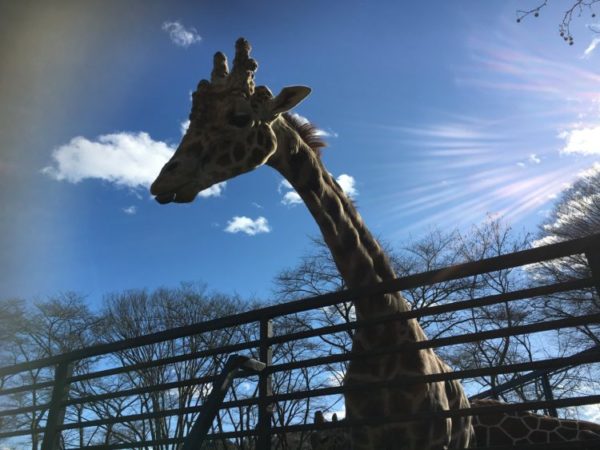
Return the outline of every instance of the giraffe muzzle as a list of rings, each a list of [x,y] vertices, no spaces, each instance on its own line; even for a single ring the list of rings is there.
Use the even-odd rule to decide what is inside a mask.
[[[179,203],[188,203],[193,201],[196,197],[200,189],[199,188],[197,183],[193,182],[189,182],[178,186],[174,186],[167,184],[160,184],[158,179],[151,187],[150,191],[152,195],[154,195],[156,201],[160,204],[167,204],[172,202]]]
[[[160,194],[155,196],[155,200],[160,204],[167,204],[173,202],[175,199],[175,193],[163,193],[165,194]]]

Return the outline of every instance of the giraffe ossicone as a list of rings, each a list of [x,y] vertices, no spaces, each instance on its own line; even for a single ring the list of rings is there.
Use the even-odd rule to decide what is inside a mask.
[[[355,207],[323,165],[318,151],[324,144],[310,125],[301,123],[287,112],[301,102],[311,92],[307,86],[284,87],[276,97],[266,86],[255,86],[254,75],[258,65],[249,55],[251,46],[241,37],[236,43],[236,55],[230,72],[224,54],[216,53],[210,82],[202,79],[193,95],[189,127],[174,155],[165,165],[151,187],[151,192],[159,203],[192,202],[200,191],[266,164],[278,171],[294,188],[306,205],[319,227],[341,275],[349,288],[361,287],[396,278],[387,256],[366,226]],[[421,413],[467,408],[469,403],[458,380],[403,386],[399,383],[389,383],[395,387],[371,389],[366,395],[357,390],[351,390],[344,395],[348,419],[356,420],[414,413]],[[470,417],[457,418],[436,418],[424,421],[357,427],[351,431],[352,450],[388,449],[423,450],[468,448],[473,434]],[[353,360],[349,363],[344,381],[346,385],[399,380],[406,376],[426,375],[451,371],[449,367],[430,349],[406,351]],[[416,320],[410,319],[358,328],[353,338],[352,351],[361,353],[399,344],[426,340],[426,336]],[[411,309],[399,292],[356,299],[354,304],[358,320],[378,317]]]

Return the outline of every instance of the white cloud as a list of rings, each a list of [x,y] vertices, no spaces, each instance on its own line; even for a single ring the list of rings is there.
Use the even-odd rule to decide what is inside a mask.
[[[141,188],[147,189],[154,180],[166,162],[171,158],[176,149],[161,141],[155,141],[145,132],[134,133],[122,132],[98,136],[97,140],[89,140],[80,136],[73,138],[70,142],[55,149],[52,153],[53,164],[41,169],[43,173],[56,180],[77,183],[86,179],[99,179],[120,186],[135,189]],[[226,185],[223,181],[201,192],[198,196],[205,197],[220,196]]]
[[[544,217],[544,218],[548,218],[551,216],[552,210],[550,209],[542,209],[537,211],[537,214]]]
[[[318,136],[323,137],[337,138],[339,135],[338,133],[330,129],[326,130],[317,128],[314,133]],[[292,112],[291,115],[293,117],[299,122],[302,124],[305,124],[310,123],[309,119],[295,112]]]
[[[336,180],[344,192],[348,197],[353,198],[357,196],[358,192],[355,186],[355,178],[347,174],[340,174]]]
[[[590,167],[577,173],[577,177],[580,178],[588,178],[597,177],[600,173],[600,163],[596,162]],[[563,187],[564,189],[568,189],[572,187],[572,183],[563,183]]]
[[[132,133],[123,132],[99,136],[95,142],[80,136],[73,138],[70,142],[55,149],[52,154],[53,165],[45,167],[42,172],[57,180],[77,183],[88,178],[104,180],[119,185],[133,188],[146,187],[150,185],[163,166],[173,154],[174,149],[162,141],[154,141],[146,132]]]
[[[196,29],[192,27],[186,28],[179,22],[176,21],[172,22],[167,21],[162,24],[162,29],[168,33],[170,38],[172,42],[179,46],[184,47],[188,47],[193,44],[201,41],[201,37],[198,33]]]
[[[128,215],[132,215],[136,214],[137,210],[136,206],[132,206],[134,205],[127,207],[122,209],[123,212]]]
[[[278,193],[284,193],[281,203],[288,206],[294,206],[303,203],[303,201],[298,193],[294,190],[292,186],[288,181],[284,179],[278,184]],[[337,182],[348,197],[354,198],[359,194],[355,186],[356,184],[354,177],[347,174],[341,174],[336,179]]]
[[[595,126],[578,128],[568,131],[564,131],[559,134],[559,137],[565,140],[565,145],[560,152],[566,154],[599,155],[600,155],[600,125]]]
[[[577,412],[581,415],[581,420],[590,421],[596,423],[600,422],[600,405],[596,404],[591,404],[589,405],[583,405],[579,407]],[[598,393],[593,389],[598,386],[591,385],[589,391],[585,394],[592,395]]]
[[[564,196],[557,204],[557,208],[550,214],[552,221],[544,224],[543,228],[548,235],[534,242],[534,246],[538,246],[558,242],[561,231],[567,228],[574,227],[578,229],[585,229],[584,225],[593,214],[593,210],[600,202],[600,194],[592,190],[582,188],[580,183],[587,187],[596,180],[600,174],[600,163],[595,163],[593,166],[577,174],[577,180],[573,185],[565,183],[562,185]]]
[[[248,217],[242,216],[236,216],[231,220],[229,221],[224,231],[230,233],[237,233],[241,232],[251,236],[262,233],[269,233],[271,229],[266,218],[261,216],[254,220]]]
[[[292,112],[291,115],[292,117],[302,124],[306,124],[311,122],[305,117],[295,112]]]
[[[520,161],[515,164],[521,168],[525,168],[528,164],[539,164],[541,163],[541,159],[534,153],[533,153],[529,155],[529,157],[524,161]]]
[[[293,205],[300,204],[303,202],[301,198],[297,192],[295,191],[290,191],[285,193],[281,201],[284,205]]]
[[[316,135],[322,137],[331,138],[335,138],[340,137],[338,133],[330,129],[326,130],[320,129],[316,129],[315,132]]]
[[[293,188],[293,187],[289,182],[287,179],[284,179],[279,183],[278,188],[278,192],[280,193],[284,190],[294,189]]]
[[[584,51],[582,58],[586,59],[589,58],[594,51],[600,43],[600,37],[595,37]]]
[[[279,183],[277,190],[279,194],[284,193],[281,203],[287,206],[294,206],[302,203],[302,200],[298,193],[294,190],[293,186],[290,184],[288,180],[284,179]]]
[[[213,197],[220,197],[223,192],[225,188],[227,183],[226,182],[222,182],[213,185],[210,187],[202,191],[197,195],[204,198]]]
[[[182,135],[185,135],[188,129],[190,124],[190,120],[189,119],[182,122],[181,121],[180,127],[180,131]]]

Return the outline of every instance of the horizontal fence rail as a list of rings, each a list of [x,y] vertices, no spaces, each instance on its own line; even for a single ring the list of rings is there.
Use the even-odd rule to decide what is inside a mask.
[[[151,412],[134,412],[131,408],[125,413],[100,415],[99,409],[105,402],[118,400],[122,405],[142,399],[151,403],[156,393],[176,393],[184,389],[196,390],[198,398],[205,398],[220,369],[231,354],[238,354],[257,359],[267,365],[260,373],[242,372],[232,375],[253,387],[250,394],[225,398],[219,408],[225,412],[255,407],[255,422],[239,429],[234,426],[208,435],[208,440],[245,439],[253,444],[249,448],[270,449],[274,436],[299,434],[321,429],[421,420],[427,417],[417,414],[322,424],[304,423],[273,423],[273,413],[279,405],[292,400],[339,396],[350,390],[356,391],[452,380],[468,380],[505,374],[522,374],[513,381],[480,393],[478,397],[495,396],[538,380],[544,385],[545,400],[507,404],[436,413],[440,418],[501,412],[542,410],[555,414],[557,409],[600,403],[600,395],[593,394],[553,399],[542,377],[569,368],[600,363],[600,346],[575,354],[491,367],[456,370],[452,372],[400,378],[390,381],[347,386],[333,385],[279,392],[273,390],[273,379],[280,374],[320,367],[328,368],[354,360],[375,358],[392,353],[444,347],[600,324],[600,312],[481,331],[460,333],[415,343],[388,346],[367,352],[342,352],[282,362],[272,360],[274,347],[319,339],[325,343],[329,337],[395,321],[419,319],[521,301],[536,301],[554,295],[583,290],[597,293],[600,286],[600,234],[589,237],[526,250],[404,277],[369,286],[312,297],[115,342],[104,343],[41,359],[0,368],[0,380],[4,380],[0,393],[0,439],[12,439],[24,436],[40,438],[43,450],[63,448],[64,433],[85,430],[113,430],[114,426],[126,423],[148,426],[158,419],[168,417],[196,416],[202,409],[202,404],[181,404]],[[274,320],[349,303],[356,299],[458,280],[573,256],[585,254],[592,276],[475,298],[463,299],[368,320],[344,322],[275,334]],[[130,362],[114,357],[126,352],[159,344],[232,330],[242,326],[250,327],[250,339],[139,362]],[[151,370],[170,370],[178,364],[192,361],[208,361],[215,366],[211,374],[120,389],[116,381],[139,377]],[[116,436],[117,441],[95,445],[81,444],[84,448],[163,448],[182,443],[193,422],[190,418],[186,430],[179,430],[177,436],[164,432],[160,439],[120,442],[127,436]],[[27,428],[17,426],[7,430],[4,421],[33,414],[37,419],[36,426]],[[86,390],[97,380],[113,380],[116,388],[101,392]],[[29,383],[13,384],[22,374],[36,374]],[[10,399],[36,399],[30,404],[11,404]],[[66,413],[77,411],[77,420],[65,420]],[[576,443],[564,444],[559,448],[585,448]]]

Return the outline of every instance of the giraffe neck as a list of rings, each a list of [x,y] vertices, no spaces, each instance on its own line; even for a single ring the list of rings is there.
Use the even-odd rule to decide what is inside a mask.
[[[597,446],[600,441],[600,424],[572,419],[563,419],[537,414],[527,411],[516,411],[518,412],[487,414],[474,417],[473,422],[478,446],[518,445],[524,443],[539,444],[543,443],[564,442],[583,440],[595,440]],[[503,405],[505,403],[492,399],[478,399],[471,401],[471,406],[475,407]]]
[[[309,209],[320,229],[341,275],[350,288],[366,286],[394,278],[395,274],[386,254],[364,224],[355,207],[325,168],[316,153],[282,119],[274,128],[279,146],[267,163],[280,172],[295,189]],[[443,382],[417,387],[413,386],[371,390],[367,396],[361,391],[349,391],[344,394],[347,417],[354,419],[377,415],[400,414],[410,411],[423,411],[464,408],[469,404],[458,381]],[[402,436],[402,447],[411,449],[466,448],[471,438],[472,430],[470,417],[451,421],[445,419],[422,424],[428,429],[429,443],[423,446],[422,427],[416,427],[410,422],[394,425],[391,429],[358,427],[352,431],[352,448],[361,449],[385,448],[395,436]],[[431,349],[409,350],[381,355],[372,358],[350,360],[344,378],[344,385],[396,379],[407,374],[441,373],[450,370]],[[425,340],[426,336],[416,320],[410,319],[360,327],[355,330],[352,340],[352,352],[363,353],[395,344]],[[354,300],[356,316],[359,321],[409,309],[409,305],[398,292],[382,295],[370,295]]]
[[[377,241],[366,227],[360,215],[351,201],[326,169],[318,156],[287,124],[282,123],[276,130],[278,145],[276,153],[267,163],[274,168],[291,184],[303,200],[319,227],[341,275],[349,288],[371,285],[378,282],[395,278],[395,274],[387,256]],[[395,293],[379,298],[356,300],[355,305],[358,318],[366,318],[409,309],[407,302]]]

